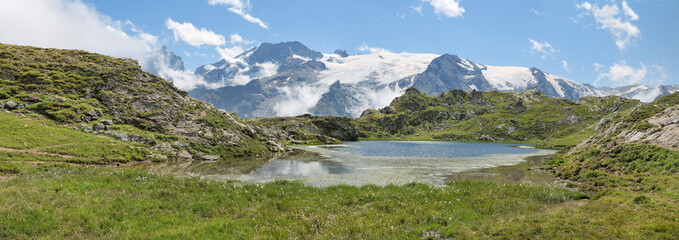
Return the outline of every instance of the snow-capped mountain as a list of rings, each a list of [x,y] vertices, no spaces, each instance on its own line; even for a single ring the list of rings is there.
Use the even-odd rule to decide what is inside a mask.
[[[307,113],[358,116],[365,109],[389,105],[390,101],[404,92],[405,88],[388,87],[388,84],[424,71],[432,60],[439,56],[434,54],[395,53],[381,50],[361,55],[348,56],[345,51],[339,50],[332,54],[325,54],[314,51],[298,42],[286,42],[274,44],[263,44],[247,51],[230,61],[223,60],[214,64],[202,66],[196,70],[196,74],[202,76],[207,82],[220,83],[225,87],[216,89],[198,88],[190,91],[190,95],[201,100],[211,102],[220,108],[235,112],[244,117],[279,116],[289,116]],[[316,107],[319,102],[326,105]]]
[[[592,87],[578,83],[568,79],[546,73],[536,68],[501,66],[493,66],[478,64],[454,55],[445,54],[432,61],[424,72],[398,82],[398,86],[412,86],[429,95],[434,95],[454,89],[490,91],[488,90],[511,91],[521,91],[529,89],[537,89],[552,97],[559,97],[573,99],[578,99],[583,96],[601,96],[605,94]]]
[[[246,51],[235,58],[199,67],[195,73],[213,86],[223,86],[215,89],[200,87],[188,92],[195,98],[213,103],[216,107],[248,117],[290,116],[308,113],[319,115],[328,115],[357,117],[364,109],[384,107],[397,97],[403,94],[407,88],[413,87],[431,96],[454,89],[475,90],[523,91],[529,89],[537,89],[552,97],[575,99],[585,96],[619,95],[644,99],[671,93],[674,88],[663,86],[651,88],[642,85],[619,88],[598,88],[546,73],[536,68],[483,65],[454,55],[395,53],[380,49],[373,49],[367,54],[348,55],[346,51],[338,50],[331,54],[321,53],[308,48],[299,42],[265,43]]]

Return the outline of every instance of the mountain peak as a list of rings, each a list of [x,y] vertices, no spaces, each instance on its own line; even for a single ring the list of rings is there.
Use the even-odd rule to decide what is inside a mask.
[[[309,48],[297,40],[292,42],[270,43],[263,43],[252,52],[247,61],[251,64],[270,62],[279,63],[290,57],[297,56],[314,60],[322,58],[323,54]]]
[[[420,94],[420,91],[417,89],[413,87],[409,87],[411,88],[406,89],[405,94]]]
[[[349,54],[344,50],[340,50],[338,49],[334,51],[334,54],[336,54],[342,57],[343,58],[345,58],[349,56]]]

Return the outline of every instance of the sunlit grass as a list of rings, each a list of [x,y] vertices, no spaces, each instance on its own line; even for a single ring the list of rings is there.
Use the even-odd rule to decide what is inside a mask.
[[[363,187],[337,186],[325,188],[309,187],[297,182],[277,182],[265,184],[226,183],[209,181],[198,178],[177,178],[130,170],[100,169],[89,167],[73,167],[60,165],[39,170],[25,170],[26,174],[0,184],[0,238],[64,238],[221,238],[225,237],[298,238],[417,238],[433,233],[446,237],[471,235],[478,224],[504,218],[543,211],[567,201],[582,198],[583,194],[558,187],[530,185],[505,185],[487,182],[457,181],[444,188],[421,184],[380,187],[367,185]]]

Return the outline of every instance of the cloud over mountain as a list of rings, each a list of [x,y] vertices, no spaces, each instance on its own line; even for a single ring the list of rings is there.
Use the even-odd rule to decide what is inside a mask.
[[[166,18],[166,25],[168,29],[173,31],[174,36],[175,40],[181,40],[192,46],[199,47],[203,45],[207,45],[220,46],[226,43],[225,37],[219,34],[214,33],[214,32],[204,28],[199,29],[189,22],[180,23],[174,21],[170,18]]]
[[[141,59],[149,51],[154,48],[157,37],[139,30],[131,22],[127,24],[113,20],[109,17],[100,13],[93,7],[78,0],[23,0],[19,1],[3,1],[0,11],[0,36],[0,42],[14,44],[67,49],[79,49],[119,57],[126,57]]]

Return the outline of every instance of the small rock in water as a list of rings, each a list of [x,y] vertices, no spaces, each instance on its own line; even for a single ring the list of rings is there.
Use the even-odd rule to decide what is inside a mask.
[[[220,156],[216,155],[205,155],[201,156],[202,161],[203,160],[210,161],[216,161],[220,159]]]

